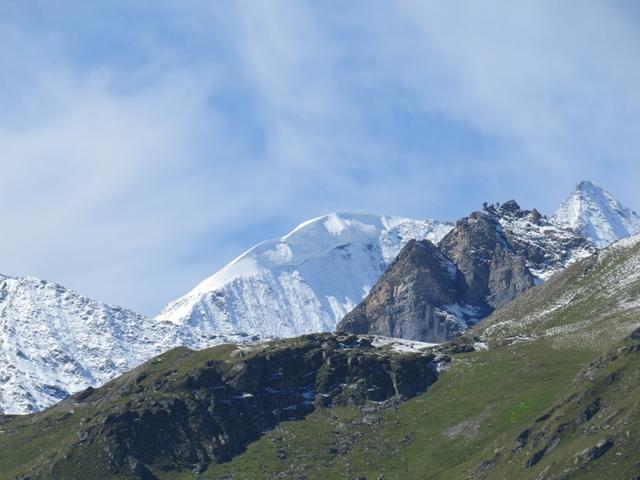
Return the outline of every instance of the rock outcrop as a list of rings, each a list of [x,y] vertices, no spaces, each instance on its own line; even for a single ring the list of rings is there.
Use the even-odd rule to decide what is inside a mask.
[[[520,248],[518,243],[510,241],[500,221],[501,217],[510,215],[524,218],[529,212],[522,212],[515,201],[510,201],[501,206],[499,210],[493,208],[473,213],[469,216],[457,222],[456,226],[440,243],[439,247],[460,268],[469,287],[469,293],[465,301],[472,304],[480,304],[484,302],[493,308],[502,306],[535,284],[534,276],[527,266],[526,258],[527,250]]]
[[[440,242],[437,247],[427,241],[409,242],[363,301],[340,322],[336,330],[361,334],[368,333],[429,342],[441,342],[450,339],[489,314],[496,308],[501,307],[576,259],[592,253],[595,249],[584,239],[553,225],[536,210],[523,210],[512,200],[500,205],[487,205],[482,209],[458,221],[455,226]]]
[[[410,241],[403,249],[387,271],[376,284],[362,303],[346,316],[338,327],[339,330],[359,334],[373,334],[414,340],[439,342],[451,338],[459,333],[464,326],[455,315],[451,314],[447,309],[453,309],[460,301],[468,296],[468,288],[463,275],[453,262],[428,240]]]

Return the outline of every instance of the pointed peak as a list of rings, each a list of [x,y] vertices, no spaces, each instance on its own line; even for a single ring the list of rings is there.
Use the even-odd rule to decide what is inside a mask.
[[[579,182],[578,183],[576,188],[579,189],[592,188],[596,188],[600,189],[600,188],[594,181],[590,180],[583,180]]]
[[[593,193],[602,194],[606,193],[604,189],[598,185],[594,181],[588,180],[583,180],[576,185],[576,192]]]
[[[409,255],[414,251],[424,251],[439,252],[438,247],[434,243],[427,239],[410,239],[406,244],[401,250],[396,258]]]
[[[634,212],[623,205],[610,193],[592,181],[586,180],[578,183],[575,190],[562,204],[554,216],[554,222],[558,225],[569,228],[586,238],[599,248],[640,231],[640,217]]]

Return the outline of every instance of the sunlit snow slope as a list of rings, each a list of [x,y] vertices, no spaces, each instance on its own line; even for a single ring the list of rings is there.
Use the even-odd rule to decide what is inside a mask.
[[[101,303],[67,289],[58,284],[29,277],[14,278],[0,275],[0,413],[19,414],[40,410],[76,392],[91,386],[99,386],[160,353],[180,345],[198,348],[228,341],[237,342],[252,339],[240,336],[209,336],[205,339],[199,337],[187,327],[168,322],[159,322],[126,309]]]
[[[123,308],[102,304],[55,284],[28,277],[19,278],[1,277],[0,282],[0,413],[23,413],[41,409],[86,386],[102,384],[117,375],[162,352],[165,348],[171,326],[159,324]]]
[[[402,218],[350,213],[332,213],[303,223],[287,235],[279,239],[262,242],[201,283],[193,290],[167,306],[157,317],[158,321],[168,321],[189,327],[198,337],[206,338],[209,333],[222,334],[234,332],[263,335],[290,336],[312,332],[331,331],[342,317],[362,300],[403,246],[411,239],[429,239],[436,244],[452,227],[450,223],[428,220],[411,220]]]

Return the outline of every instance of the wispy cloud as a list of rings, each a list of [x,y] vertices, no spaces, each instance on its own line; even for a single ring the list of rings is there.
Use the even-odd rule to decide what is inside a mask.
[[[456,218],[483,202],[515,197],[549,211],[582,176],[597,179],[633,206],[640,206],[637,188],[640,117],[638,12],[623,2],[416,2],[337,2],[331,4],[278,0],[210,4],[206,2],[88,4],[64,0],[47,12],[35,1],[0,6],[0,137],[3,234],[0,238],[0,271],[12,274],[31,274],[59,281],[90,295],[152,313],[257,240],[284,233],[298,221],[334,209],[356,209],[416,216]]]

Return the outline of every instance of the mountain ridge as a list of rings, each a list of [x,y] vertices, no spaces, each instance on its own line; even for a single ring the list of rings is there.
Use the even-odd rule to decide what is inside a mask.
[[[452,480],[635,478],[640,472],[636,457],[640,446],[640,408],[637,401],[640,373],[640,235],[621,241],[573,264],[547,282],[531,289],[452,342],[435,346],[423,345],[414,353],[399,353],[369,337],[340,334],[316,334],[247,346],[225,345],[196,352],[177,347],[98,389],[86,390],[39,414],[0,418],[0,475],[9,478],[74,478],[158,480],[195,477],[206,479],[234,478],[327,479],[362,478]],[[570,341],[577,331],[591,329],[596,342]],[[506,318],[512,320],[508,328],[492,328]],[[558,311],[558,298],[574,299]]]
[[[523,210],[513,199],[501,205],[488,205],[458,221],[453,229],[436,246],[423,244],[424,254],[416,256],[406,252],[413,243],[406,246],[358,307],[347,314],[336,328],[341,331],[396,336],[413,340],[432,342],[448,340],[488,315],[493,311],[577,260],[593,253],[596,249],[584,239],[556,226],[535,210]],[[461,277],[455,287],[451,287],[447,303],[430,294],[442,286],[433,283],[447,284],[447,271],[452,269]],[[422,271],[429,271],[431,275],[413,275]],[[451,265],[443,265],[441,257],[446,259]],[[434,274],[440,268],[441,274]]]
[[[212,345],[229,341],[244,342],[252,338],[235,335],[199,338],[187,329],[165,322],[159,322],[119,306],[104,304],[55,283],[31,277],[12,277],[4,275],[0,281],[0,412],[7,414],[22,414],[40,410],[78,391],[104,383],[168,349],[181,345],[199,347],[204,343]]]
[[[205,294],[210,295],[200,307],[218,306],[218,322],[204,321],[196,315],[187,321],[168,321],[160,317],[152,319],[120,307],[104,305],[49,281],[52,293],[59,289],[59,293],[50,298],[34,296],[28,307],[5,303],[0,318],[3,361],[0,370],[0,412],[23,413],[41,409],[82,388],[96,386],[152,356],[160,350],[182,345],[199,349],[228,341],[243,342],[274,336],[291,336],[303,331],[332,329],[340,315],[358,304],[383,274],[402,246],[412,239],[431,238],[434,242],[450,231],[452,223],[425,220],[414,220],[357,213],[334,213],[315,218],[303,223],[283,238],[261,243],[236,259],[241,259],[258,247],[271,254],[271,261],[279,262],[288,282],[236,284],[234,290],[220,295],[205,285]],[[526,240],[517,248],[531,252],[532,261],[526,265],[534,276],[542,281],[564,268],[569,259],[561,251],[553,252],[548,248],[549,232],[546,222],[554,223],[534,209],[522,215],[510,201],[500,206],[486,206],[486,210],[500,210],[512,218],[500,228],[520,230],[528,235],[517,237]],[[260,303],[250,304],[257,291],[267,298],[276,298],[272,305],[286,307],[278,314],[251,319],[253,310],[262,308]],[[301,251],[306,260],[305,265],[321,259],[311,271],[314,275],[296,275],[288,256],[291,251],[294,258]],[[40,280],[0,275],[0,285],[18,285],[22,281],[27,293],[37,291],[29,281],[39,285]],[[150,341],[139,344],[136,339],[118,340],[119,330],[142,332]],[[293,299],[300,311],[313,311],[311,318],[301,313],[300,322],[291,322],[289,299]],[[322,235],[313,237],[314,242],[291,242],[292,238],[304,239],[309,227]],[[95,326],[110,340],[101,344],[89,335]],[[470,319],[455,309],[445,310],[453,322]],[[570,239],[575,233],[570,227],[553,225],[556,231]],[[112,367],[105,369],[92,363],[91,356],[102,358]],[[226,306],[234,307],[238,318],[228,318]],[[117,322],[113,314],[100,319],[99,312],[120,312]],[[66,294],[78,301],[65,303],[62,299]],[[304,283],[307,278],[317,287],[315,291]],[[93,351],[80,348],[98,342]],[[95,311],[82,320],[86,308]],[[325,296],[324,304],[318,300],[319,296]],[[333,277],[342,279],[332,284]],[[355,286],[349,281],[356,277]],[[355,232],[355,238],[347,238]]]

